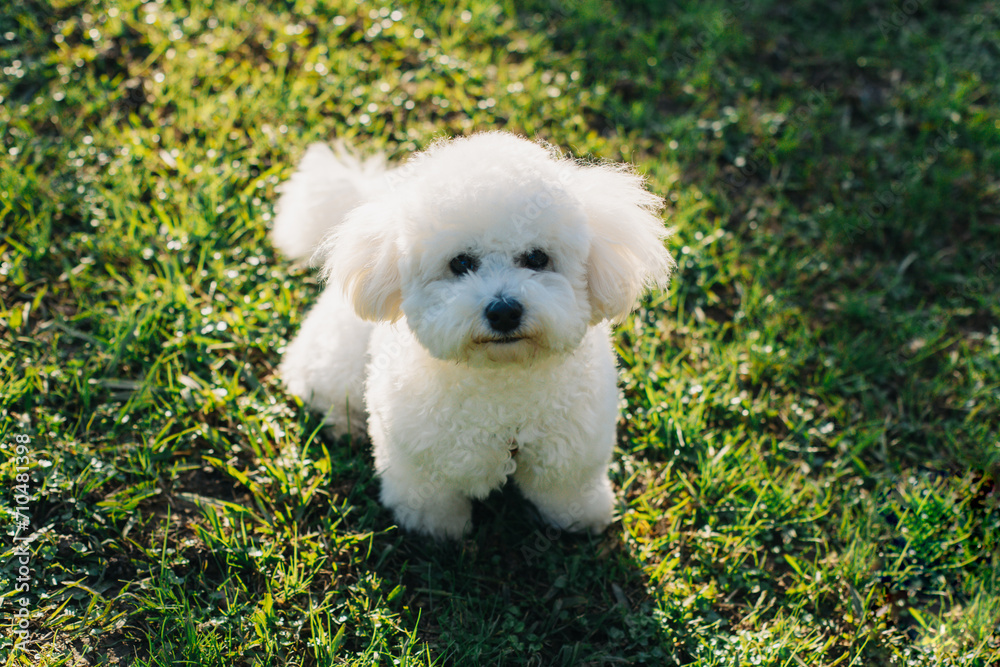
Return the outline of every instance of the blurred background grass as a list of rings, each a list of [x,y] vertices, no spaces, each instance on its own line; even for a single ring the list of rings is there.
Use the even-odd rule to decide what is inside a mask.
[[[0,659],[22,665],[634,664],[727,665],[991,665],[1000,659],[996,474],[1000,457],[1000,62],[1000,10],[989,2],[578,2],[306,2],[21,2],[0,8],[0,368],[4,532],[13,533],[18,479],[14,434],[30,435],[31,637],[12,650],[17,567],[8,538],[0,562]],[[461,546],[439,546],[401,535],[379,503],[365,445],[326,438],[315,419],[281,392],[273,367],[319,289],[316,277],[277,258],[266,240],[275,190],[310,141],[342,138],[361,149],[402,157],[440,137],[497,127],[544,139],[582,157],[634,162],[666,200],[679,269],[669,293],[651,295],[617,335],[626,398],[613,476],[621,496],[620,521],[596,539],[558,535],[537,524],[517,494],[506,491],[477,508],[477,532]]]

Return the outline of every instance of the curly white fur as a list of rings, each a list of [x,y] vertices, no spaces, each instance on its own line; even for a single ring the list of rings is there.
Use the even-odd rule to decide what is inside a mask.
[[[459,537],[470,529],[472,499],[483,498],[511,477],[550,523],[565,529],[601,531],[612,519],[613,495],[607,475],[617,421],[617,374],[608,323],[624,318],[646,287],[666,285],[673,262],[663,243],[668,233],[659,216],[663,200],[645,190],[642,178],[623,165],[578,163],[547,147],[500,131],[438,142],[394,170],[386,171],[382,159],[363,161],[314,145],[282,192],[273,234],[274,244],[293,258],[321,257],[329,285],[285,353],[280,369],[288,390],[322,413],[337,430],[369,431],[383,498],[403,527],[439,537]]]

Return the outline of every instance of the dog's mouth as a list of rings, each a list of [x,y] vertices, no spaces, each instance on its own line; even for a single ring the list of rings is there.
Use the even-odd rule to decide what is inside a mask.
[[[498,335],[494,332],[489,333],[483,332],[472,339],[473,349],[469,351],[475,356],[492,364],[514,364],[530,362],[544,352],[541,338],[536,332],[519,330],[518,332],[505,335]]]
[[[479,344],[490,344],[507,345],[516,343],[526,339],[524,336],[504,336],[500,337],[496,337],[484,338],[474,341]]]

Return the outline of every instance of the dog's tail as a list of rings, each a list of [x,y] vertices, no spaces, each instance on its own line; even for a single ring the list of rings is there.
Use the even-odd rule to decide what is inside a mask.
[[[386,170],[384,156],[380,155],[362,159],[348,152],[343,145],[337,145],[332,149],[327,144],[315,143],[308,148],[297,170],[288,181],[279,186],[280,198],[277,203],[275,220],[271,236],[274,246],[291,259],[306,260],[311,258],[326,235],[340,223],[352,209],[374,196],[384,184]]]

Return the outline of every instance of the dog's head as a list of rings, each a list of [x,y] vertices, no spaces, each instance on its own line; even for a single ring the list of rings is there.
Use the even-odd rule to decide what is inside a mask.
[[[673,261],[662,244],[668,233],[658,215],[663,200],[644,189],[642,179],[624,166],[578,164],[553,150],[506,133],[495,132],[435,143],[429,150],[413,157],[387,184],[385,195],[354,210],[325,243],[327,276],[343,287],[361,318],[378,321],[404,320],[421,344],[436,358],[475,364],[522,363],[540,356],[567,352],[579,345],[588,327],[605,320],[620,320],[631,310],[644,288],[667,283]]]

